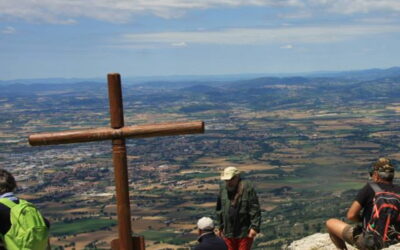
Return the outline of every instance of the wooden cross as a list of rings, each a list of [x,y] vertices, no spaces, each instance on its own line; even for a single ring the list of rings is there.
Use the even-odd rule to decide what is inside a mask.
[[[124,127],[124,122],[121,83],[121,79],[119,73],[110,73],[108,76],[108,88],[110,108],[111,124],[111,128],[99,128],[93,129],[34,134],[29,137],[29,143],[33,146],[62,144],[108,140],[112,140],[113,159],[117,202],[117,210],[119,239],[113,241],[111,245],[113,249],[128,250],[134,249],[132,237],[129,192],[125,138],[138,138],[186,134],[199,133],[204,133],[204,122],[200,121],[192,122],[182,122],[133,126]],[[135,249],[144,249],[144,241],[142,237],[141,242],[137,243]]]

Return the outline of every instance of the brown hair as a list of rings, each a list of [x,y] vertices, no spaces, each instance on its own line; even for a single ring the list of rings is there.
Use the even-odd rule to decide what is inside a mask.
[[[0,195],[5,193],[14,191],[16,188],[17,187],[16,182],[12,174],[5,170],[4,169],[0,169]]]

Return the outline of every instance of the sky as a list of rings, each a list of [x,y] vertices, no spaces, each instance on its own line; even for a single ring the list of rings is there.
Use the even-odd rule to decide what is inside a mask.
[[[0,80],[61,77],[66,78],[83,78],[104,77],[111,72],[117,72],[124,76],[216,75],[261,73],[266,74],[326,71],[339,71],[400,66],[400,0],[0,0]]]

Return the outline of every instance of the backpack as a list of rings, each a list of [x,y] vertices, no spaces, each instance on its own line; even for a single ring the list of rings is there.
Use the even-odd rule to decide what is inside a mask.
[[[10,216],[11,226],[9,230],[6,234],[1,236],[1,237],[7,250],[43,250],[47,249],[48,243],[48,229],[43,217],[35,206],[30,202],[20,199],[18,204],[6,198],[1,198],[0,202],[10,208]]]
[[[369,183],[375,194],[373,201],[373,208],[370,220],[369,221],[366,226],[364,234],[364,238],[367,249],[381,249],[390,245],[400,242],[400,195],[392,192],[387,191],[383,191],[376,183]]]

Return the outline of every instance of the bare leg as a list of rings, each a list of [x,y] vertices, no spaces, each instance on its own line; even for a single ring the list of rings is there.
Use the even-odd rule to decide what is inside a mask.
[[[347,250],[347,247],[343,238],[343,232],[345,228],[348,224],[344,223],[344,222],[337,219],[330,219],[326,222],[326,226],[331,239],[335,246],[339,249],[343,250]]]

